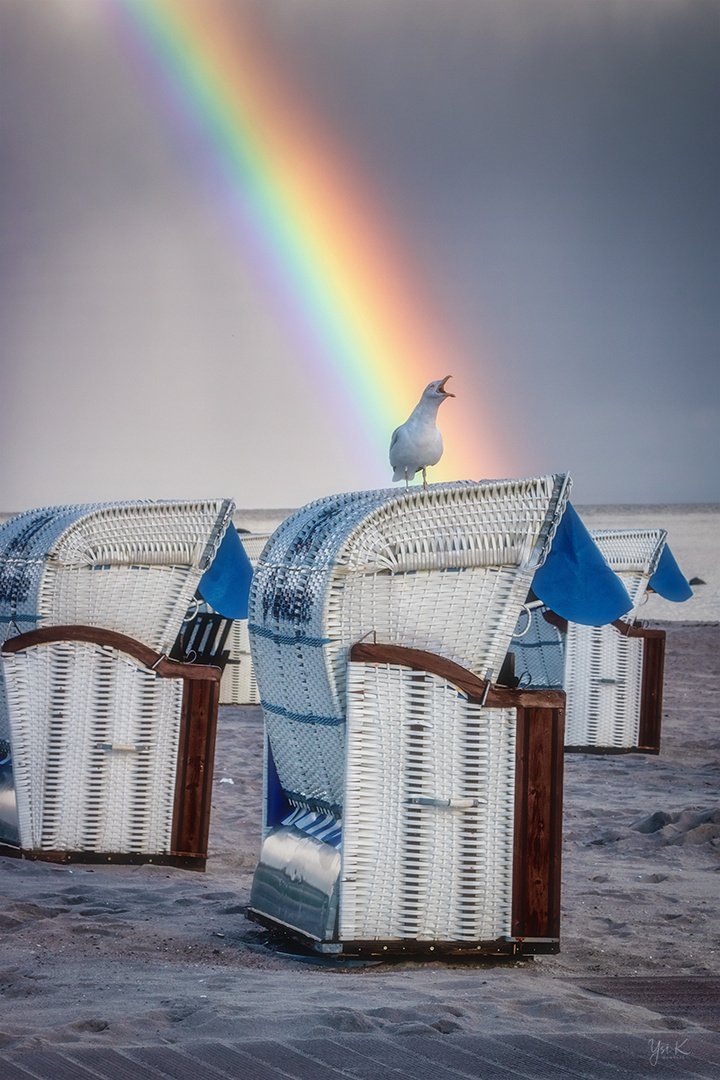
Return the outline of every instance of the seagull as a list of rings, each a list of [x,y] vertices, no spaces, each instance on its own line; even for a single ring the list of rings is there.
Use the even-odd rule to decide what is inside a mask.
[[[456,396],[445,390],[445,384],[451,376],[429,383],[407,421],[394,431],[391,438],[389,454],[389,461],[394,470],[392,481],[405,480],[407,489],[410,480],[421,469],[423,476],[423,487],[427,491],[426,467],[437,464],[442,456],[443,448],[442,436],[436,425],[437,412],[440,404],[447,398]]]

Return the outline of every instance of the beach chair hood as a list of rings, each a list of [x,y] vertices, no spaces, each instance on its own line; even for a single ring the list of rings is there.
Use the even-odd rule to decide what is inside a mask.
[[[600,549],[572,506],[568,503],[554,536],[551,549],[544,563],[536,572],[533,582],[533,592],[552,611],[566,620],[585,625],[605,625],[613,622],[632,609],[633,602],[623,584],[609,566]]]

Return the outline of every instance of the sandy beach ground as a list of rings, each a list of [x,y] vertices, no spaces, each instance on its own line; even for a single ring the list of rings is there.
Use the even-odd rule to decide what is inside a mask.
[[[118,1045],[211,1038],[289,1037],[329,1031],[444,1032],[685,1029],[689,1022],[593,995],[581,987],[587,976],[720,974],[720,624],[667,624],[668,650],[662,754],[603,757],[567,754],[564,827],[562,952],[558,955],[515,963],[458,964],[431,962],[331,967],[282,954],[278,941],[243,916],[258,851],[262,775],[261,716],[259,707],[221,707],[208,867],[204,874],[159,867],[64,867],[7,859],[0,860],[0,926],[3,946],[0,967],[0,1049],[85,1043]]]
[[[586,981],[597,976],[720,975],[720,615],[708,591],[695,607],[701,617],[684,618],[690,605],[674,606],[675,621],[652,622],[668,631],[661,755],[566,756],[561,954],[517,962],[338,964],[292,956],[292,948],[244,917],[258,852],[262,771],[262,719],[259,707],[220,707],[208,868],[204,874],[154,866],[59,866],[0,858],[0,1049],[188,1043],[198,1039],[288,1038],[337,1032],[434,1033],[565,1032],[692,1033],[692,1020],[601,997],[583,988]],[[696,561],[686,560],[681,534],[694,532],[686,514],[670,544],[685,574],[716,582],[717,563],[703,547]]]

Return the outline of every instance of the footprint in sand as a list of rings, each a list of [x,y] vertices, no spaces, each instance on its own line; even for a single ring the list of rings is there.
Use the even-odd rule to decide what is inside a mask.
[[[711,808],[707,809],[689,808],[676,813],[657,811],[650,815],[637,820],[630,827],[636,832],[652,836],[656,842],[662,844],[697,845],[714,842],[720,840],[720,809]]]

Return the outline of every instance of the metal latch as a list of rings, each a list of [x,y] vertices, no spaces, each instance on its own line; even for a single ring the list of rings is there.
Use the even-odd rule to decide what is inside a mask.
[[[136,743],[136,744],[102,743],[98,743],[95,748],[107,751],[126,752],[147,752],[150,748],[149,744]]]
[[[449,808],[468,809],[481,806],[488,801],[484,798],[438,798],[422,796],[411,796],[407,799],[410,804],[443,808]]]

